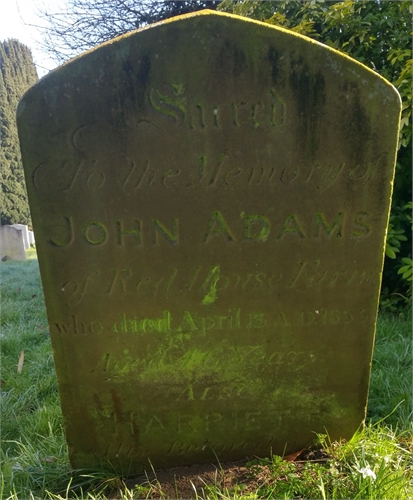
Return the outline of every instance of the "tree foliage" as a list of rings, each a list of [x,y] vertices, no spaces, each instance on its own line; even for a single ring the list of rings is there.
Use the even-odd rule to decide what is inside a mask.
[[[15,40],[0,42],[0,172],[1,194],[1,224],[12,224],[17,223],[30,224],[30,215],[19,144],[15,114],[19,100],[27,89],[37,81],[38,77],[29,48]]]
[[[361,0],[355,1],[294,0],[286,1],[224,0],[218,9],[286,28],[313,38],[358,60],[390,81],[398,90],[402,99],[402,112],[391,215],[387,236],[386,255],[383,277],[382,296],[382,306],[393,307],[398,300],[402,302],[412,294],[412,261],[411,257],[412,235],[412,119],[411,115],[412,101],[412,4],[408,1]]]
[[[215,10],[221,1],[210,1],[188,0],[184,1],[158,0],[66,0],[66,6],[60,10],[55,7],[41,11],[40,15],[45,22],[43,47],[58,64],[78,54],[113,38],[148,24],[179,15],[208,8]]]

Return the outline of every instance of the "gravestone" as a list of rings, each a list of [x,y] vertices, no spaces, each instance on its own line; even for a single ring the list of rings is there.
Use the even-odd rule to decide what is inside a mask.
[[[24,247],[26,250],[30,248],[29,235],[28,225],[18,224],[13,224],[12,227],[17,228],[15,229],[21,230],[23,238],[24,246]]]
[[[0,259],[11,260],[26,260],[26,256],[23,235],[22,231],[10,225],[0,226]]]
[[[34,232],[29,230],[28,232],[29,246],[31,245],[35,245],[34,234]]]
[[[21,100],[17,113],[20,139],[71,463],[75,468],[108,465],[129,474],[152,466],[156,468],[216,460],[228,460],[293,452],[311,444],[316,432],[328,432],[332,439],[349,438],[364,420],[397,141],[400,100],[394,88],[371,70],[332,49],[286,30],[226,14],[204,11],[163,22],[113,40],[65,64],[32,87]]]

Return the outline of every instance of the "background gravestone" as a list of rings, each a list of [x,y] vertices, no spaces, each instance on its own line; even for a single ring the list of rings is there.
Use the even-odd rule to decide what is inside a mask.
[[[24,246],[24,247],[26,250],[30,248],[29,233],[28,227],[27,225],[19,224],[13,224],[12,227],[21,230],[23,238]]]
[[[22,230],[16,228],[10,225],[0,226],[0,258],[3,258],[7,256],[7,260],[26,260],[25,248]]]
[[[31,245],[35,245],[34,234],[34,232],[29,230],[28,232],[29,246]]]
[[[313,442],[314,432],[329,432],[331,438],[349,437],[364,421],[386,229],[388,220],[400,107],[399,95],[387,81],[348,57],[291,32],[233,16],[205,11],[164,22],[117,39],[83,55],[45,77],[24,96],[18,108],[18,125],[71,462],[74,468],[107,464],[131,473],[149,466],[161,467],[213,460],[216,454],[221,460],[296,451]]]

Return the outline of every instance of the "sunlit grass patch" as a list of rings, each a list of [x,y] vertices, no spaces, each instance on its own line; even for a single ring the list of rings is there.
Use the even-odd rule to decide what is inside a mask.
[[[403,428],[408,427],[412,420],[412,349],[411,326],[412,321],[411,312],[407,312],[397,317],[383,315],[379,316],[372,367],[368,406],[368,418],[375,422],[382,419],[385,415],[389,415],[386,421],[389,424]]]

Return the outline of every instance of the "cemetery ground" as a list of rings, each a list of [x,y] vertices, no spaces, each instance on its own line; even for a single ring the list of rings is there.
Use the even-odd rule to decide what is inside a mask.
[[[102,471],[71,471],[68,460],[41,284],[35,250],[29,250],[27,262],[1,262],[1,337],[2,359],[1,384],[1,471],[0,499],[96,499],[185,498],[210,499],[311,498],[410,499],[413,471],[411,456],[413,445],[411,417],[411,367],[412,363],[411,340],[411,312],[398,313],[397,317],[379,313],[370,387],[367,424],[348,442],[330,442],[327,435],[314,435],[314,446],[296,456],[259,459],[251,457],[249,461],[234,463],[216,463],[158,471],[152,470],[138,477],[124,478]]]

